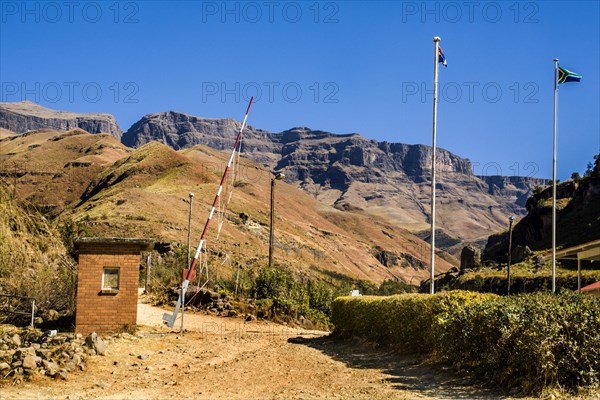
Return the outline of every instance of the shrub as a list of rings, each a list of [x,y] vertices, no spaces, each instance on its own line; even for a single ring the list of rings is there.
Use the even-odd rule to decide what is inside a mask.
[[[298,318],[302,316],[323,327],[330,327],[329,318],[331,314],[331,306],[337,294],[334,286],[330,283],[316,278],[298,277],[285,267],[276,267],[272,268],[262,267],[253,282],[252,296],[257,299],[257,306],[262,315],[270,317],[281,317]],[[347,294],[345,286],[343,290]]]
[[[277,298],[285,296],[291,285],[292,281],[290,274],[279,268],[261,268],[255,282],[255,287],[254,291],[256,298]]]
[[[391,280],[385,279],[381,284],[378,289],[377,294],[380,295],[386,296],[395,294],[411,292],[412,291],[412,287],[404,282],[400,280]]]
[[[568,292],[557,295],[537,293],[505,297],[461,291],[455,291],[436,295],[400,295],[387,297],[339,298],[334,301],[332,319],[337,335],[348,337],[358,336],[408,352],[415,353],[449,363],[464,366],[484,378],[495,382],[508,389],[519,385],[526,393],[538,393],[548,387],[561,387],[572,390],[585,387],[596,387],[600,381],[600,300]]]
[[[322,312],[325,315],[331,315],[331,306],[335,297],[331,285],[330,285],[318,280],[312,280],[308,282],[309,305],[311,309]]]
[[[284,268],[277,267],[273,268],[263,267],[259,271],[254,283],[253,293],[256,299],[270,299],[271,308],[263,311],[269,315],[288,316],[296,319],[300,315],[308,315],[310,310],[310,296],[306,285],[302,282],[297,280],[290,271]]]

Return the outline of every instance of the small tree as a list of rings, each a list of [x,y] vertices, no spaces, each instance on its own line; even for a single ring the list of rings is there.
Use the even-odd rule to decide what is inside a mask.
[[[587,177],[591,176],[593,171],[594,165],[593,166],[592,162],[588,162],[586,172],[585,170],[584,176]]]

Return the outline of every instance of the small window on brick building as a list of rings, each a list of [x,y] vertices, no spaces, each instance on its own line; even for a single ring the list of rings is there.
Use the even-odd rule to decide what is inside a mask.
[[[103,267],[102,284],[102,293],[118,293],[119,289],[120,273],[120,268],[116,267]]]

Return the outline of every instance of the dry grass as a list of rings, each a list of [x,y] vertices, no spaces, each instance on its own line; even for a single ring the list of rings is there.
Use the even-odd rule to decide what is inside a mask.
[[[13,198],[4,181],[0,181],[0,292],[12,295],[34,297],[39,311],[44,312],[50,309],[66,311],[72,307],[72,272],[62,262],[66,256],[66,251],[58,232],[49,224],[47,220],[29,205]]]
[[[128,154],[129,150],[109,134],[92,135],[78,129],[68,131],[43,130],[17,136],[8,136],[0,141],[0,172],[10,184],[14,186],[18,197],[27,201],[45,210],[51,211],[52,216],[59,215],[68,205],[77,202],[91,180],[107,167]]]

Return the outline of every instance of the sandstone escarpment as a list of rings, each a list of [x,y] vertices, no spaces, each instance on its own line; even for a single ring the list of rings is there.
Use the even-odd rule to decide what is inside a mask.
[[[36,130],[45,129],[68,130],[78,128],[94,134],[99,133],[108,133],[120,140],[123,132],[112,115],[103,113],[76,113],[49,109],[28,101],[13,103],[0,103],[0,127],[20,134]]]

